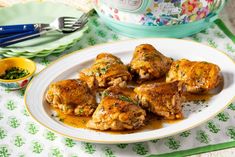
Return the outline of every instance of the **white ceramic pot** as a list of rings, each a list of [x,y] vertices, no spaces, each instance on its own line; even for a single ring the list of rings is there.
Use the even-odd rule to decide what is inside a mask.
[[[179,24],[183,24],[200,20],[210,15],[210,13],[214,11],[218,6],[222,0],[94,0],[96,9],[100,12],[105,16],[121,22],[140,25],[155,26],[175,25]]]

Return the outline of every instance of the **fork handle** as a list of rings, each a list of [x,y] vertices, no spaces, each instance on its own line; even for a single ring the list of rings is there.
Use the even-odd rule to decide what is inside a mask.
[[[3,35],[15,33],[20,33],[29,31],[33,31],[37,29],[37,25],[35,24],[21,24],[17,25],[12,25],[0,26],[0,35]]]
[[[17,43],[27,40],[35,38],[40,36],[42,34],[37,30],[32,30],[34,31],[30,31],[22,33],[21,33],[14,35],[3,38],[0,38],[0,47],[4,47]]]

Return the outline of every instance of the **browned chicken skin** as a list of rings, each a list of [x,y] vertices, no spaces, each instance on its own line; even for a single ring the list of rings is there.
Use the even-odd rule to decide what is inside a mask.
[[[136,77],[137,75],[137,80],[140,82],[148,80],[151,80],[159,78],[163,76],[167,73],[170,68],[172,61],[172,59],[165,56],[155,49],[152,45],[148,44],[141,44],[135,48],[134,54],[132,60],[130,64],[130,69],[132,74],[133,73]]]
[[[144,84],[138,87],[136,87],[134,91],[136,92],[140,101],[142,107],[149,110],[157,115],[164,117],[164,119],[179,119],[183,118],[181,104],[181,85],[177,80],[176,82],[168,83],[156,83]]]
[[[133,57],[129,65],[130,73],[128,69],[118,57],[108,53],[102,53],[97,56],[94,63],[91,67],[84,69],[80,72],[80,79],[74,79],[59,81],[51,84],[45,96],[47,102],[55,108],[61,110],[64,114],[68,114],[80,116],[93,116],[86,125],[88,128],[100,130],[131,130],[140,128],[149,120],[146,116],[146,111],[153,112],[148,114],[152,115],[154,114],[168,120],[175,120],[183,118],[182,107],[181,105],[183,101],[195,98],[199,99],[198,93],[206,92],[217,87],[221,81],[220,68],[214,64],[206,62],[190,61],[186,59],[175,61],[165,56],[158,51],[150,44],[142,44],[136,47]],[[103,90],[101,102],[97,106],[96,99],[96,94],[98,90]],[[137,82],[130,82],[133,84],[128,84],[137,88],[126,88],[128,81],[132,80],[133,76]],[[145,83],[137,87],[136,86],[143,82]]]
[[[126,82],[130,80],[131,80],[131,75],[128,70],[127,66],[123,64],[121,60],[117,57],[111,54],[107,53],[102,53],[97,56],[94,64],[89,68],[85,69],[80,72],[80,79],[86,81],[90,88],[94,89],[97,86],[103,88],[115,85],[123,87],[126,86]]]
[[[65,114],[69,114],[83,116],[88,116],[92,115],[95,110],[97,106],[95,95],[95,94],[91,92],[87,85],[84,81],[77,79],[70,79],[72,80],[67,80],[59,81],[50,85],[48,90],[46,94],[46,98],[47,102],[51,104],[54,107],[59,109]]]
[[[144,122],[146,114],[144,110],[137,104],[136,94],[132,90],[127,88],[115,87],[109,87],[109,88],[103,92],[103,97],[92,117],[92,120],[88,121],[87,126],[89,128],[101,130],[126,130],[135,129],[139,128],[144,125]]]
[[[190,61],[186,59],[182,59],[172,63],[171,67],[168,73],[166,78],[166,82],[178,81],[182,81],[184,83],[187,92],[191,92],[195,93],[208,91],[218,86],[221,80],[220,72],[220,68],[216,65],[211,63],[206,62],[202,62]]]

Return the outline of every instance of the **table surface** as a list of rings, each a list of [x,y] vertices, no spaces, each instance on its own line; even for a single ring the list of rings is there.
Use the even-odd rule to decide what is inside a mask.
[[[232,32],[235,33],[235,14],[231,14],[231,13],[235,8],[235,1],[230,0],[226,5],[224,10],[222,12],[221,16],[223,20]],[[218,151],[211,152],[190,156],[193,157],[226,157],[235,156],[235,148],[229,148],[231,149],[226,149]],[[77,8],[85,10],[83,11],[87,11],[91,8],[90,1],[92,0],[51,0],[49,1],[53,1],[65,3],[76,7]],[[22,2],[26,2],[31,0],[0,0],[0,7],[3,7],[8,6],[15,3]],[[41,1],[43,0],[38,0]]]

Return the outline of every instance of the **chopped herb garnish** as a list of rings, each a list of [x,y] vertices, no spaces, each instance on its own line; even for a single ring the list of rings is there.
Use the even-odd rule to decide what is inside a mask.
[[[107,65],[107,66],[100,69],[100,73],[102,74],[106,74],[106,73],[108,70],[110,66],[111,65]]]
[[[108,91],[104,91],[102,94],[102,98],[103,98],[109,95],[109,92]]]
[[[101,74],[105,74],[106,73],[106,69],[105,68],[101,68],[100,70]]]
[[[80,115],[85,111],[82,109],[83,108],[79,109],[79,115]]]
[[[4,79],[9,80],[18,79],[26,76],[30,73],[26,70],[18,67],[13,67],[11,68],[6,70],[4,74],[0,75],[0,79]]]
[[[136,105],[138,105],[138,102],[133,100],[133,99],[130,98],[126,96],[122,95],[120,95],[119,98],[120,100],[130,102]]]
[[[121,95],[120,94],[119,99],[125,101],[132,102],[132,100],[128,97]]]
[[[179,68],[179,64],[176,64],[176,68]]]
[[[93,76],[94,75],[98,77],[99,76],[102,74],[106,74],[106,73],[110,67],[110,65],[107,65],[106,67],[94,69],[93,71],[89,71],[84,74],[87,76]]]
[[[121,100],[129,102],[133,102],[133,100],[131,98],[121,95],[119,97],[120,101]]]

